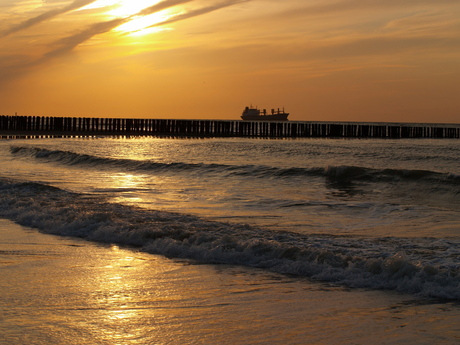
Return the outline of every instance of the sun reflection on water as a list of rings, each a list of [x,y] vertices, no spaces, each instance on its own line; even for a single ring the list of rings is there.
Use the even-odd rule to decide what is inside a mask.
[[[142,193],[145,192],[145,187],[141,187],[145,184],[145,175],[140,175],[125,173],[119,173],[115,174],[109,174],[105,177],[108,184],[107,188],[102,190],[104,192],[113,192],[114,201],[123,203],[132,204],[139,204],[143,202]]]
[[[115,175],[110,175],[111,178],[113,178],[113,183],[115,188],[123,188],[130,189],[135,188],[142,184],[144,181],[145,176],[144,175],[140,175],[125,173],[119,173]]]
[[[110,342],[110,344],[125,344],[128,339],[130,344],[142,344],[142,340],[147,332],[144,328],[139,326],[143,316],[143,308],[138,307],[142,301],[142,297],[139,292],[144,290],[140,283],[146,274],[146,262],[141,258],[137,257],[130,251],[121,248],[112,244],[110,256],[111,262],[103,266],[99,271],[99,276],[95,277],[98,284],[96,296],[96,307],[99,312],[99,323],[102,327],[99,331],[99,338]]]

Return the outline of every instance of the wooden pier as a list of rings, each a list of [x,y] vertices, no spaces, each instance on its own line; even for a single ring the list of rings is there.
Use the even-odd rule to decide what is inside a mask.
[[[435,124],[362,123],[304,122],[297,122],[293,121],[277,122],[229,120],[190,120],[168,119],[138,119],[104,118],[54,117],[24,116],[0,116],[0,136],[4,138],[21,136],[26,137],[48,136],[52,137],[83,136],[164,136],[207,137],[247,137],[270,138],[456,138],[460,138],[460,125],[454,124],[439,125]]]

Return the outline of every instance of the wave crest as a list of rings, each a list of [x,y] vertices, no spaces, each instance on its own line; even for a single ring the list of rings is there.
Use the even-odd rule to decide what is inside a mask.
[[[395,169],[378,169],[356,166],[335,166],[302,168],[298,167],[283,168],[260,165],[234,165],[174,162],[166,163],[145,160],[147,161],[101,157],[91,155],[59,150],[51,150],[35,147],[25,147],[13,146],[9,148],[13,155],[32,157],[54,163],[100,169],[113,169],[127,171],[138,171],[155,173],[160,171],[177,172],[186,171],[187,173],[194,172],[201,174],[211,173],[226,176],[249,176],[257,178],[323,177],[331,181],[356,182],[423,182],[437,186],[443,184],[456,188],[460,188],[460,176],[452,173],[441,173],[433,171],[423,170]]]
[[[208,263],[220,263],[244,265],[262,268],[285,274],[294,274],[353,287],[363,287],[379,289],[390,289],[422,296],[460,300],[460,242],[453,240],[386,238],[369,238],[309,235],[271,231],[246,225],[210,221],[185,214],[145,210],[130,206],[110,203],[98,195],[72,193],[39,183],[0,179],[0,216],[14,221],[22,225],[36,228],[43,232],[61,235],[81,237],[89,240],[137,246],[143,251],[178,258],[186,258]]]

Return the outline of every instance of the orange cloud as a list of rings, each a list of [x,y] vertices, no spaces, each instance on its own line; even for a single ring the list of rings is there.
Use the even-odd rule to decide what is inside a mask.
[[[212,12],[226,7],[242,3],[252,1],[250,0],[225,0],[210,6],[208,6],[191,10],[185,13],[174,16],[174,17],[159,23],[149,26],[152,27],[160,26],[173,23],[179,21],[191,18]]]
[[[377,0],[373,1],[357,0],[177,0],[153,1],[139,12],[135,6],[122,17],[113,18],[117,3],[129,8],[129,2],[100,2],[106,6],[74,11],[90,1],[60,0],[26,12],[4,6],[0,16],[1,45],[5,48],[0,51],[0,114],[9,105],[22,104],[36,114],[49,112],[62,116],[67,104],[72,104],[72,112],[84,114],[88,107],[104,116],[126,116],[132,108],[138,116],[149,116],[153,111],[172,117],[201,117],[205,116],[231,118],[248,102],[269,107],[285,106],[291,113],[291,120],[398,120],[411,121],[428,120],[449,122],[458,121],[459,100],[455,93],[460,75],[460,2],[456,0]],[[138,19],[146,19],[141,25],[123,26]],[[140,29],[139,35],[127,35],[130,28]],[[161,26],[161,30],[143,29]],[[165,14],[147,17],[161,11]],[[20,0],[13,5],[27,3]]]
[[[64,7],[50,10],[11,27],[8,29],[0,33],[0,37],[4,37],[9,35],[31,27],[45,21],[53,18],[60,15],[77,9],[83,7],[96,1],[97,0],[75,0],[70,4]]]

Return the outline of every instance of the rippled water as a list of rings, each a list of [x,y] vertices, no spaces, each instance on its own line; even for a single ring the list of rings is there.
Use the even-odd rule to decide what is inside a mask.
[[[77,192],[102,194],[117,202],[128,203],[150,209],[189,213],[209,218],[243,222],[274,229],[308,233],[349,234],[393,236],[458,236],[457,229],[449,221],[457,221],[459,212],[460,178],[458,162],[460,158],[459,140],[265,140],[221,139],[196,140],[182,139],[128,139],[66,140],[55,139],[20,142],[3,142],[3,160],[8,163],[1,175],[40,181]],[[439,218],[446,219],[440,225]]]
[[[295,274],[351,286],[381,288],[426,296],[459,299],[460,227],[460,175],[459,171],[460,145],[459,140],[303,140],[100,138],[96,139],[51,139],[2,141],[0,148],[2,167],[0,171],[0,215],[48,233],[82,237],[96,241],[133,245],[147,252],[209,263],[223,263],[259,267],[281,273]]]
[[[389,291],[378,291],[363,289],[347,289],[338,285],[321,283],[300,277],[280,275],[265,270],[231,265],[197,265],[190,261],[174,260],[113,245],[98,245],[85,241],[41,234],[29,228],[22,228],[8,221],[0,220],[0,343],[12,345],[84,344],[127,345],[163,344],[168,345],[195,344],[403,344],[411,343],[422,344],[457,344],[460,339],[460,308],[456,302],[417,299],[410,296]]]
[[[115,344],[244,343],[326,343],[339,338],[341,343],[383,343],[386,336],[390,343],[432,343],[433,337],[447,343],[459,342],[460,248],[460,140],[296,140],[132,138],[57,139],[0,140],[0,216],[3,220],[0,253],[2,322],[0,339],[10,344],[87,343]],[[95,245],[75,237],[106,245]],[[44,233],[70,237],[50,237]]]

